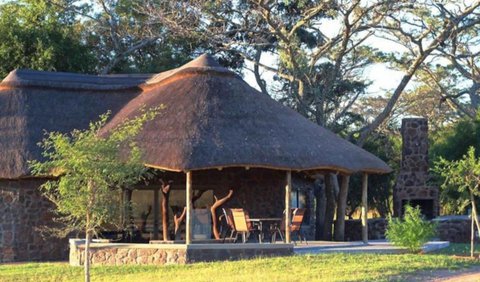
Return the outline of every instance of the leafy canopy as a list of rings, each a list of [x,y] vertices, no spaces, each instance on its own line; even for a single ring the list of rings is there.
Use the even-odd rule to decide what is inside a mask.
[[[450,196],[450,203],[452,211],[464,212],[471,203],[471,196],[479,196],[480,194],[479,188],[480,182],[480,158],[476,156],[475,149],[472,145],[464,156],[458,160],[448,160],[442,157],[437,162],[436,160],[434,170],[438,175],[442,177],[444,181],[442,185],[442,194],[447,194]]]
[[[76,19],[74,14],[59,7],[71,4],[72,0],[58,0],[56,5],[46,0],[17,0],[0,5],[0,76],[4,77],[12,70],[18,68],[27,68],[36,70],[65,71],[89,73],[94,71],[96,60],[94,55],[82,40],[82,26]]]
[[[40,145],[43,149],[44,161],[34,161],[30,163],[33,174],[39,176],[52,175],[58,178],[48,181],[40,187],[44,195],[54,203],[60,221],[71,228],[65,232],[82,229],[91,232],[106,224],[118,224],[122,207],[120,203],[121,195],[121,187],[125,187],[136,183],[148,176],[147,170],[141,160],[142,154],[135,141],[135,137],[142,128],[144,123],[154,118],[159,109],[145,111],[134,119],[125,122],[107,133],[100,131],[108,119],[109,113],[102,115],[98,121],[91,123],[87,130],[74,130],[70,133],[66,134],[55,132],[48,133]]]

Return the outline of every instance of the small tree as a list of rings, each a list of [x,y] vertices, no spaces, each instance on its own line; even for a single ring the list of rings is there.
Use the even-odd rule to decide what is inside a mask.
[[[442,185],[443,187],[450,186],[456,186],[460,193],[469,193],[472,212],[471,217],[472,222],[471,235],[471,255],[473,258],[474,252],[474,245],[475,223],[478,231],[480,228],[480,224],[479,224],[476,206],[475,199],[480,193],[479,189],[480,185],[480,159],[475,156],[475,147],[469,147],[467,154],[463,156],[460,160],[454,161],[449,161],[443,158],[435,163],[435,171],[441,175],[445,180]]]
[[[42,192],[56,207],[57,219],[64,223],[68,230],[84,230],[86,235],[84,267],[85,271],[85,281],[90,281],[90,272],[89,249],[92,235],[105,224],[114,224],[118,221],[122,206],[120,202],[121,196],[121,187],[131,186],[146,176],[146,169],[141,160],[141,152],[134,140],[145,122],[152,119],[156,115],[157,109],[143,113],[134,119],[126,121],[106,134],[100,134],[100,130],[106,123],[109,113],[100,116],[99,121],[91,123],[87,130],[73,130],[69,135],[56,132],[47,133],[45,139],[39,144],[43,149],[44,161],[34,161],[30,163],[33,174],[38,176],[53,175],[56,179],[45,182],[40,188]]]
[[[404,247],[413,252],[419,252],[424,244],[435,235],[436,228],[435,224],[427,221],[422,218],[421,212],[418,207],[414,208],[406,204],[404,217],[403,219],[395,218],[389,218],[388,227],[386,232],[386,236],[394,245]]]

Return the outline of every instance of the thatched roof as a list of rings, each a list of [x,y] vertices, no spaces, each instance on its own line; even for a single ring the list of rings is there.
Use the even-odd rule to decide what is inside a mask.
[[[145,153],[144,160],[148,166],[174,171],[183,171],[230,167],[259,167],[283,170],[337,170],[349,173],[359,171],[374,173],[385,173],[391,170],[382,160],[306,119],[296,112],[282,105],[251,87],[233,72],[219,66],[213,58],[208,55],[204,55],[177,69],[157,75],[142,85],[143,93],[132,100],[122,109],[105,128],[106,132],[126,119],[135,117],[142,108],[162,105],[166,107],[156,118],[146,124],[137,139]]]
[[[27,160],[39,159],[41,150],[37,144],[44,136],[44,131],[52,131],[69,132],[76,128],[80,129],[86,127],[90,121],[97,120],[99,115],[111,110],[114,114],[129,101],[140,93],[141,89],[136,86],[148,80],[151,75],[129,76],[124,75],[106,76],[100,76],[20,70],[14,70],[0,84],[0,178],[16,178],[29,175]]]

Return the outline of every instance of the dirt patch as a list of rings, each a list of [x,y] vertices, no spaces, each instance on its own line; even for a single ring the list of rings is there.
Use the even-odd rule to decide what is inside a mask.
[[[439,270],[423,271],[408,275],[400,277],[395,277],[391,280],[396,281],[426,281],[457,282],[467,282],[480,281],[480,265],[464,269],[450,270]]]

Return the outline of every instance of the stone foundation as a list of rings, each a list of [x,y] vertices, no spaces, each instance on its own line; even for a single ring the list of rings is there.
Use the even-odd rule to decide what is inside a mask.
[[[469,216],[442,216],[433,220],[437,223],[437,234],[440,240],[445,241],[449,241],[453,243],[466,243],[470,242],[471,238],[471,220]],[[478,242],[478,237],[476,239]]]
[[[190,245],[180,244],[132,244],[110,243],[92,243],[91,247],[90,262],[94,265],[151,265],[182,264],[198,262],[233,260],[261,257],[288,256],[293,254],[293,244],[194,244]],[[84,255],[84,240],[78,239],[70,239],[70,265],[77,266],[83,265],[85,260]]]
[[[368,219],[368,239],[371,240],[385,239],[385,233],[387,225],[387,219],[383,218]],[[361,220],[345,220],[345,241],[360,241],[362,240],[361,236],[362,230]]]

